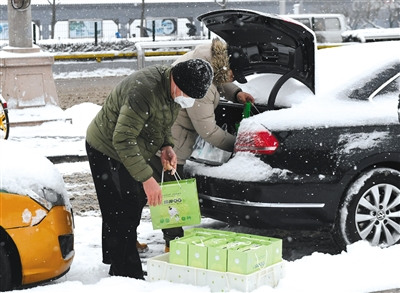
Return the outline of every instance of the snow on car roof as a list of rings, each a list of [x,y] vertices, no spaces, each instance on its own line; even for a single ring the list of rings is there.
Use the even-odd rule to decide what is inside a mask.
[[[385,42],[351,45],[320,50],[316,51],[316,92],[315,96],[309,90],[299,83],[290,79],[282,88],[277,97],[277,105],[291,107],[279,110],[270,111],[242,120],[239,132],[264,126],[271,130],[282,130],[299,129],[305,127],[322,127],[381,124],[393,124],[398,123],[398,115],[397,110],[398,96],[391,94],[369,101],[352,100],[345,96],[359,83],[372,76],[380,70],[388,66],[400,63],[400,41]],[[275,83],[267,81],[278,77],[267,77],[260,74],[248,79],[249,83],[241,86],[243,90],[252,93],[258,103],[265,104],[271,86]]]
[[[36,153],[34,150],[25,148],[21,143],[14,141],[0,140],[0,148],[2,154],[0,168],[0,189],[12,193],[27,195],[34,191],[40,190],[44,188],[52,189],[63,196],[67,200],[67,193],[62,176],[58,170],[47,158]]]

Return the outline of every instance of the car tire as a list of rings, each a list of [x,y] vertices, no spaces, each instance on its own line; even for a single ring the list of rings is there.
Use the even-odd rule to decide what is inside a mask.
[[[4,247],[3,247],[0,242],[0,290],[1,292],[11,290],[12,288],[12,282],[11,269],[10,260],[8,256]]]
[[[9,135],[9,129],[10,127],[8,114],[8,110],[4,108],[3,104],[0,100],[0,137],[3,139],[7,139]]]
[[[361,174],[349,187],[341,205],[335,223],[334,234],[334,238],[338,244],[342,249],[346,249],[346,246],[360,240],[365,240],[374,246],[387,247],[400,242],[400,172],[396,170],[388,168],[377,168]]]

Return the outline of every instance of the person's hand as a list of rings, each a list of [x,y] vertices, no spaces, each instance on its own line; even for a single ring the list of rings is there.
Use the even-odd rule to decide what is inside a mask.
[[[237,93],[236,98],[240,103],[245,104],[247,102],[251,102],[253,104],[255,100],[254,99],[252,95],[246,92],[241,91]]]
[[[162,193],[161,188],[157,182],[153,177],[152,177],[147,180],[143,182],[143,187],[147,197],[148,203],[151,206],[155,206],[161,204],[162,200]]]
[[[163,166],[164,171],[168,171],[171,170],[171,175],[174,175],[175,172],[177,167],[177,157],[172,147],[170,146],[166,146],[161,149],[161,155],[160,157],[162,166]]]

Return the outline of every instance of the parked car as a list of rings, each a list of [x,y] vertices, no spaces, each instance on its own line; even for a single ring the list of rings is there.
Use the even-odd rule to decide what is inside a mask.
[[[282,15],[282,17],[288,17],[293,19],[305,25],[314,31],[316,35],[318,43],[342,43],[342,35],[347,29],[346,20],[344,14],[289,14],[287,15]]]
[[[242,89],[253,94],[256,100],[251,117],[242,119],[243,105],[221,100],[216,112],[217,123],[237,135],[234,152],[228,162],[207,164],[193,158],[188,162],[186,171],[197,179],[201,212],[205,216],[229,223],[257,228],[310,229],[330,229],[339,246],[344,249],[349,244],[363,239],[374,245],[389,246],[400,242],[400,128],[398,114],[398,101],[400,90],[400,41],[350,45],[315,51],[315,36],[310,30],[298,23],[292,23],[280,17],[253,11],[239,10],[222,10],[207,13],[198,17],[209,29],[228,43],[232,69],[241,82]]]
[[[0,170],[0,291],[4,291],[21,288],[57,278],[68,272],[74,257],[73,215],[61,174],[49,160],[27,149],[12,141],[0,140],[1,157]]]

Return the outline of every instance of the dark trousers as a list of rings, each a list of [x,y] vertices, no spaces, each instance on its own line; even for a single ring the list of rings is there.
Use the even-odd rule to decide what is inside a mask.
[[[183,228],[181,227],[177,227],[175,228],[162,229],[163,235],[163,237],[166,243],[166,246],[170,247],[169,246],[170,241],[175,239],[178,238],[183,237],[184,233]],[[157,156],[153,156],[150,160],[150,164],[153,170],[153,176],[156,180],[157,182],[161,182],[161,177],[163,168],[161,164],[160,158]],[[164,180],[165,182],[170,181],[174,181],[176,180],[175,176],[171,175],[170,172],[166,171],[165,173],[164,171]],[[177,172],[182,179],[184,179],[184,173],[183,171],[184,165],[177,164]]]
[[[147,198],[143,189],[142,183],[133,179],[123,164],[107,156],[93,148],[86,142],[86,150],[103,220],[102,239],[103,262],[110,265],[110,275],[130,277],[140,279],[144,279],[141,261],[136,247],[137,233],[137,227],[139,226],[143,208],[147,202]]]

